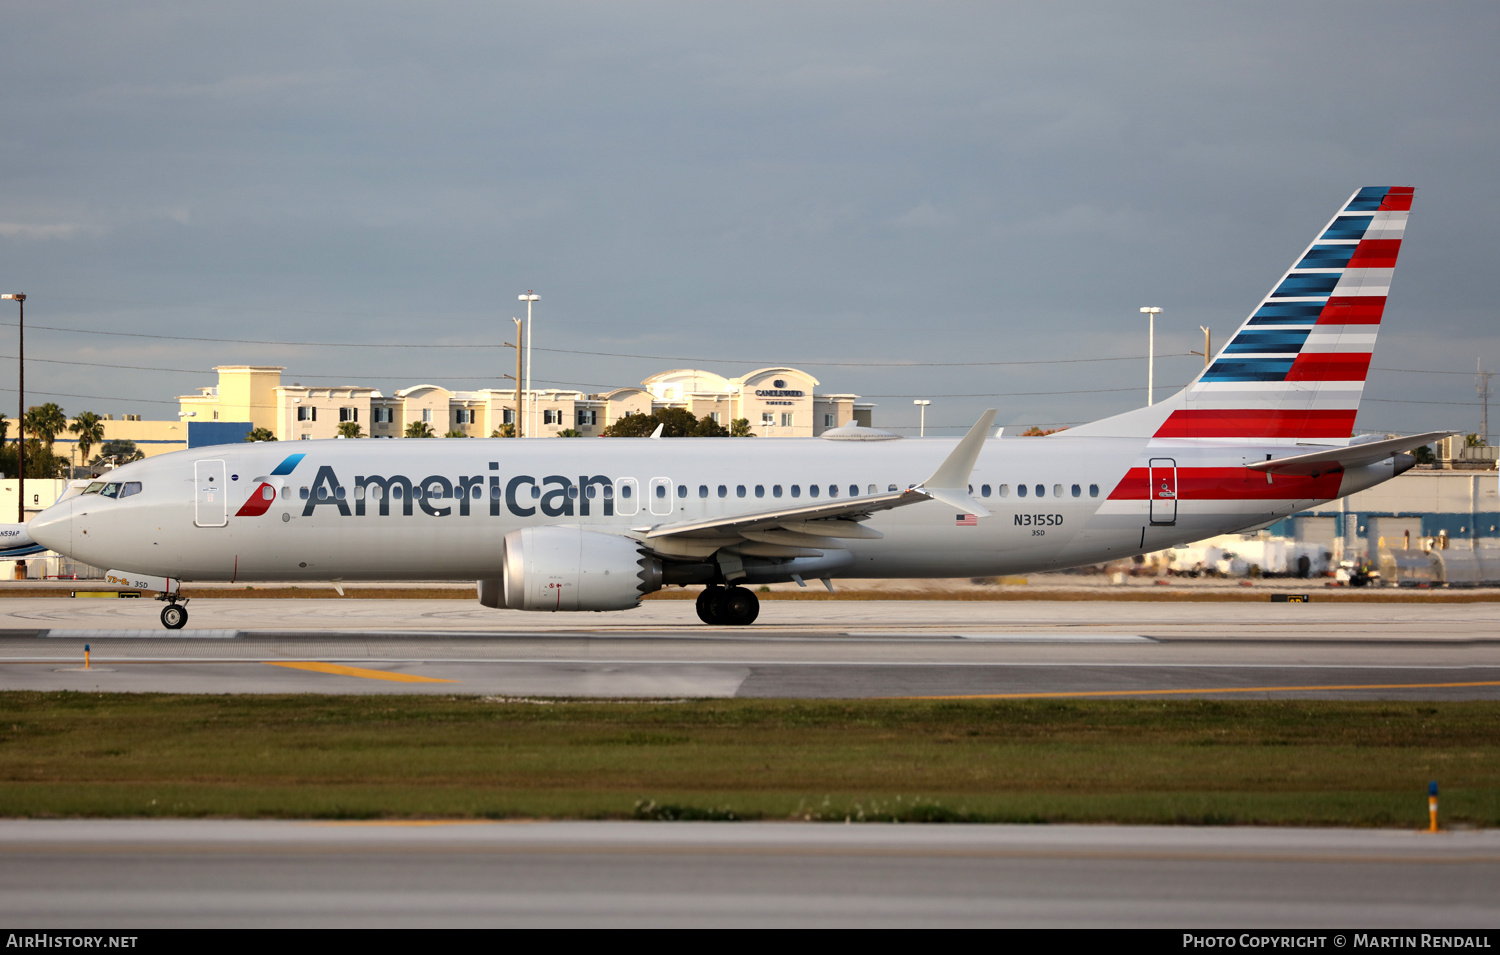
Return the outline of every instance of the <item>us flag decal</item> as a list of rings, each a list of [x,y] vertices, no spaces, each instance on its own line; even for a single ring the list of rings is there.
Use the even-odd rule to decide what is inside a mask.
[[[976,515],[970,514],[958,514],[956,517],[956,526],[977,526],[977,519]]]

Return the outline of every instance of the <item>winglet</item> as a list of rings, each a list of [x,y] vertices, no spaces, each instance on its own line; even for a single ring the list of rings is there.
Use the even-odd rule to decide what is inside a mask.
[[[649,437],[654,439],[657,438],[661,438],[664,428],[664,422],[659,424],[658,425]]]
[[[981,517],[987,517],[991,514],[971,497],[968,490],[970,477],[997,413],[997,409],[987,409],[929,478],[916,488],[930,497]]]

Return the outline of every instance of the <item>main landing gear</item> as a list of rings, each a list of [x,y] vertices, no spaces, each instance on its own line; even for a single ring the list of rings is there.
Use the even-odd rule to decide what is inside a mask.
[[[181,629],[187,622],[188,614],[184,601],[179,603],[180,599],[174,594],[161,596],[157,599],[166,601],[167,605],[162,609],[160,616],[162,623],[167,629],[176,630]]]
[[[753,592],[741,586],[722,587],[716,584],[705,588],[697,599],[696,608],[701,621],[711,625],[743,626],[751,624],[757,618],[759,610],[759,600]]]

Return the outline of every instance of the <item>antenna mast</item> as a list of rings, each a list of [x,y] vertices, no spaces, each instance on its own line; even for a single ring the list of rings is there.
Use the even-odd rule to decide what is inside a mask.
[[[1482,410],[1479,436],[1483,446],[1490,446],[1488,426],[1488,403],[1490,396],[1490,379],[1494,376],[1493,372],[1482,372],[1482,359],[1476,359],[1476,391],[1480,397]]]

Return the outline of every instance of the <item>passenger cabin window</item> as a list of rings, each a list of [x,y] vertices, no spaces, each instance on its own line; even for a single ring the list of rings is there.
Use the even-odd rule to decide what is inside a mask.
[[[1055,484],[1053,490],[1053,496],[1059,498],[1063,497],[1064,492],[1062,484]]]
[[[801,495],[801,486],[795,484],[790,486],[790,493],[792,498],[799,498]]]
[[[777,484],[772,486],[772,493],[773,497],[778,498],[782,497],[783,493],[783,489],[781,485]]]
[[[756,485],[754,493],[756,498],[763,498],[765,495],[765,489],[763,485]]]
[[[746,487],[743,485],[736,485],[736,496],[739,498],[744,498],[746,495]]]
[[[299,488],[299,495],[302,500],[308,500],[310,496],[310,492],[308,487],[304,486]]]
[[[700,485],[699,490],[699,498],[709,498],[709,489],[707,485]]]
[[[727,498],[728,489],[726,485],[719,485],[717,489],[717,496],[720,498]],[[744,496],[742,491],[740,496]]]
[[[987,498],[991,496],[991,485],[985,484],[981,486],[981,496]]]
[[[655,488],[655,496],[659,499],[663,499],[666,497],[667,489],[666,485],[657,484]]]
[[[1045,496],[1045,486],[1041,484],[1035,485],[1035,490],[1036,496],[1040,498]]]
[[[1002,484],[997,486],[996,492],[999,497],[1004,498],[1009,497],[1009,488],[1008,484]]]
[[[1077,484],[1073,484],[1071,487],[1071,493],[1072,497],[1077,498],[1081,496],[1081,487]]]
[[[679,499],[688,497],[688,488],[684,484],[677,487],[677,495]]]
[[[1089,486],[1089,496],[1096,499],[1099,495],[1099,487],[1096,483]]]
[[[1018,496],[1023,498],[1027,496],[1028,490],[1027,486],[1023,484],[1017,485],[1017,492]]]

